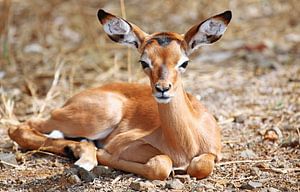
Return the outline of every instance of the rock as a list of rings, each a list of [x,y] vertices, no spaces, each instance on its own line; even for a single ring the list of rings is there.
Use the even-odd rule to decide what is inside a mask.
[[[294,131],[294,129],[295,131],[294,126],[287,122],[283,122],[280,127],[282,128],[280,129],[283,129],[285,131]]]
[[[144,182],[142,181],[134,181],[130,183],[129,187],[134,190],[139,191],[147,191],[152,188],[154,188],[154,185],[149,181]]]
[[[43,49],[43,48],[40,44],[36,43],[31,43],[33,44],[26,45],[23,51],[26,53],[42,53]]]
[[[92,171],[97,177],[104,176],[111,176],[113,172],[113,170],[106,166],[104,166],[98,165],[100,166],[96,166]]]
[[[178,179],[175,179],[167,181],[166,186],[166,188],[180,190],[184,188],[184,184]]]
[[[81,179],[76,175],[72,174],[73,175],[70,175],[67,179],[68,182],[72,184],[74,184],[81,183]]]
[[[79,176],[82,181],[88,182],[92,182],[96,177],[96,176],[95,174],[80,167],[77,167],[78,173]]]
[[[13,154],[7,153],[0,153],[0,160],[6,163],[2,163],[4,167],[9,168],[13,167],[15,165],[17,166],[18,164],[16,158],[17,157]]]
[[[283,142],[282,141],[281,147],[290,147],[295,148],[299,146],[300,146],[299,140],[297,139],[292,138],[292,139],[287,140]]]
[[[78,168],[74,167],[67,169],[63,172],[67,175],[70,175],[75,174],[73,175],[78,175]]]
[[[242,189],[246,189],[251,190],[259,188],[263,186],[262,183],[258,182],[250,181],[247,183],[242,185],[241,187]]]
[[[271,187],[266,189],[268,190],[266,191],[271,192],[281,192],[281,191],[275,188]]]
[[[258,118],[252,119],[250,122],[249,120],[248,127],[252,129],[257,129],[261,127],[262,123],[262,122],[261,118],[257,117]]]
[[[13,144],[14,143],[9,141],[8,142],[2,143],[0,144],[0,148],[3,148],[3,149],[9,149],[13,147],[14,144]],[[1,77],[0,78],[1,79]],[[1,75],[0,75],[1,76]]]
[[[257,158],[257,156],[252,150],[248,149],[243,151],[242,151],[240,155],[242,157],[248,159]]]
[[[250,174],[254,176],[260,176],[261,172],[259,168],[257,167],[252,167],[250,170]]]
[[[190,175],[176,175],[173,177],[178,179],[183,183],[187,183],[185,182],[189,183],[191,180]]]
[[[273,128],[266,130],[265,134],[264,135],[264,140],[274,141],[281,140],[283,136],[282,137],[282,133],[281,130],[277,127],[273,127]]]
[[[240,123],[244,123],[247,118],[247,115],[243,114],[242,114],[235,116],[234,121],[235,122]]]
[[[166,183],[165,181],[157,180],[153,180],[152,183],[153,184],[156,186],[161,187],[165,187]]]

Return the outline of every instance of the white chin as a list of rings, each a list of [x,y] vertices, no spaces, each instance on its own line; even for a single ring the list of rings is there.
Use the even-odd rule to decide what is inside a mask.
[[[162,104],[166,104],[170,102],[171,100],[171,98],[170,97],[165,99],[161,98],[154,97],[157,102]]]

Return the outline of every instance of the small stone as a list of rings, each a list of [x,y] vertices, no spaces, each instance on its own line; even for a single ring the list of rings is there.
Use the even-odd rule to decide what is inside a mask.
[[[130,183],[129,187],[134,190],[139,191],[147,191],[152,188],[154,188],[154,186],[151,182],[147,181],[146,182],[140,181],[134,181]]]
[[[187,183],[185,182],[189,183],[191,180],[190,175],[176,175],[173,177],[178,179],[183,183]]]
[[[10,141],[3,143],[0,144],[0,148],[7,149],[8,149],[12,148],[14,144],[12,143],[14,142],[8,142]]]
[[[243,151],[242,151],[240,155],[242,157],[248,159],[257,158],[257,156],[252,150],[248,149]]]
[[[73,175],[70,175],[67,179],[68,182],[72,184],[74,184],[81,183],[81,179],[76,175],[72,174]]]
[[[7,164],[3,163],[3,166],[7,168],[10,168],[13,167],[8,164],[14,165],[18,166],[16,165],[18,165],[16,158],[17,157],[13,154],[7,153],[0,153],[0,160],[7,163]]]
[[[96,175],[91,172],[84,169],[80,167],[76,168],[78,169],[78,174],[81,180],[87,182],[92,182],[96,177]]]
[[[110,170],[110,168],[106,166],[103,166],[99,165],[101,166],[96,166],[92,171],[97,177],[104,176],[111,176],[113,172],[111,168]]]
[[[248,125],[249,127],[249,128],[253,129],[257,129],[261,127],[262,123],[262,122],[261,118],[258,117],[250,121]]]
[[[234,121],[238,123],[244,123],[247,118],[247,115],[243,114],[242,114],[235,116]]]
[[[289,123],[287,122],[285,122],[281,124],[281,128],[286,131],[294,131],[295,130],[293,126]]]
[[[300,146],[300,143],[298,139],[297,139],[292,138],[287,140],[283,142],[282,141],[281,147],[290,147],[295,148],[299,146]]]
[[[78,175],[78,168],[74,167],[67,169],[64,171],[66,175],[70,175],[75,174],[73,175]]]
[[[252,167],[250,171],[250,174],[254,176],[260,176],[261,172],[259,168],[257,167]]]
[[[259,188],[263,186],[262,183],[258,182],[250,181],[249,182],[241,186],[242,189],[249,189],[250,190]]]
[[[166,184],[166,182],[165,181],[157,180],[153,180],[152,183],[156,186],[160,187],[164,187]]]
[[[249,181],[248,184],[254,188],[259,188],[263,186],[264,185],[260,182]]]
[[[264,140],[274,141],[281,140],[283,136],[282,137],[282,133],[281,130],[277,127],[273,127],[273,128],[266,130],[265,134],[264,135]]]
[[[184,188],[184,184],[178,179],[175,179],[167,181],[166,186],[166,188],[180,190]]]
[[[281,192],[281,191],[275,188],[271,187],[267,189],[268,191],[269,192]]]
[[[36,43],[31,43],[33,44],[26,45],[23,51],[26,53],[42,53],[43,49],[43,48],[40,44]]]

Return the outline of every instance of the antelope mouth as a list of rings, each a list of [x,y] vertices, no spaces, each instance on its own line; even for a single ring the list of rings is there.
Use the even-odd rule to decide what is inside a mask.
[[[155,100],[159,103],[167,104],[168,103],[171,101],[171,97],[169,96],[154,96]]]

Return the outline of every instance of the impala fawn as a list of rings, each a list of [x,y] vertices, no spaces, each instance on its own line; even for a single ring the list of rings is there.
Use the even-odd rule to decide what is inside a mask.
[[[137,48],[141,55],[140,62],[145,74],[150,78],[150,86],[137,84],[121,83],[108,84],[98,88],[89,89],[78,94],[69,99],[63,107],[53,111],[50,118],[46,120],[33,120],[9,129],[9,136],[22,147],[28,149],[39,149],[67,156],[70,152],[78,159],[75,164],[89,171],[99,163],[110,167],[137,174],[149,179],[158,179],[163,180],[167,178],[173,168],[182,168],[190,175],[200,179],[206,177],[212,173],[215,161],[221,159],[221,139],[220,130],[214,118],[195,97],[185,92],[181,80],[181,75],[186,69],[189,61],[188,56],[201,45],[210,44],[218,40],[223,35],[231,18],[231,12],[227,11],[221,14],[212,17],[194,26],[184,34],[179,34],[172,32],[161,32],[148,35],[135,25],[102,10],[98,10],[98,18],[109,38],[116,42]],[[64,138],[57,138],[44,135],[58,129],[63,134]],[[88,139],[80,142],[66,138],[80,138]],[[92,141],[103,146],[97,149]]]

